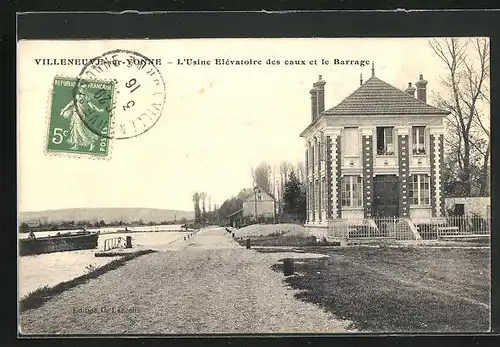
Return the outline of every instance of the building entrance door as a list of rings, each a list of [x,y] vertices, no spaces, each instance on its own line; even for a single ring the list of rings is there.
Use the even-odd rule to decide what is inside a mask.
[[[373,205],[373,209],[375,217],[399,217],[399,181],[397,175],[376,175],[374,178],[374,188],[373,192],[374,196]]]
[[[454,215],[457,216],[464,216],[465,212],[464,204],[455,204],[454,207]]]

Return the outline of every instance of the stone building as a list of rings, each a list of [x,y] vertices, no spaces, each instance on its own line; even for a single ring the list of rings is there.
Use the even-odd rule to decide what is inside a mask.
[[[442,187],[443,137],[444,126],[443,121],[448,112],[427,104],[426,93],[427,82],[421,74],[414,88],[410,82],[407,89],[403,91],[376,77],[372,66],[372,76],[365,83],[361,79],[359,88],[334,107],[325,110],[325,82],[320,75],[311,90],[311,122],[301,134],[305,141],[305,154],[307,181],[307,226],[327,226],[329,220],[342,219],[360,220],[381,217],[392,217],[422,219],[443,216],[445,212],[445,203]]]

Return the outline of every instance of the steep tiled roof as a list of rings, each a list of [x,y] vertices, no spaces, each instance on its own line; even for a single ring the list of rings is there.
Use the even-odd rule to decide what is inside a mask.
[[[372,115],[395,114],[407,115],[426,114],[440,114],[444,115],[450,113],[446,111],[427,104],[399,89],[373,76],[336,106],[323,112],[326,115]]]

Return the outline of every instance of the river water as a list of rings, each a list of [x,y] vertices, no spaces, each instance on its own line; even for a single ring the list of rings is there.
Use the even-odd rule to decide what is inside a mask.
[[[130,231],[139,232],[149,232],[172,231],[182,231],[182,225],[180,224],[178,225],[159,225],[145,226],[131,227],[129,226],[126,228]],[[95,232],[100,231],[101,234],[118,233],[125,230],[126,226],[122,226],[118,227],[111,227],[95,228],[91,228],[85,229],[88,231]],[[45,231],[35,232],[35,236],[38,237],[52,236],[57,234],[57,232],[63,233],[68,232],[82,231],[80,230],[60,230],[56,231]],[[29,233],[19,233],[19,238],[27,238],[29,235]]]
[[[180,225],[175,225],[159,226],[133,227],[127,227],[134,233],[120,233],[119,230],[123,230],[125,227],[115,228],[100,228],[101,234],[98,241],[98,247],[94,249],[51,253],[18,257],[18,290],[20,298],[32,291],[45,285],[53,286],[59,283],[73,279],[86,273],[86,268],[90,266],[96,267],[104,265],[119,257],[95,257],[93,253],[103,250],[105,240],[110,238],[132,236],[132,242],[133,248],[163,250],[168,249],[174,243],[183,239],[185,233],[180,232]],[[37,237],[54,235],[58,232],[50,231],[42,231],[35,233]],[[28,234],[19,234],[20,238],[28,237]],[[86,229],[89,231],[96,231],[99,229]]]

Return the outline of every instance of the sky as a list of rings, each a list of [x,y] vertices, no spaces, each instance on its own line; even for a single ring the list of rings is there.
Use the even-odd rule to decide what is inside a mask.
[[[375,75],[395,87],[405,89],[409,82],[415,83],[421,73],[428,82],[428,102],[432,105],[432,94],[442,92],[439,81],[446,73],[445,67],[428,45],[428,39],[370,39],[366,38],[336,39],[311,39],[219,39],[76,41],[20,41],[18,48],[18,183],[19,211],[33,211],[64,208],[99,207],[140,207],[187,210],[193,210],[191,196],[194,191],[206,191],[211,197],[211,202],[219,205],[227,198],[252,185],[251,167],[265,161],[273,165],[283,161],[298,162],[304,159],[304,140],[298,136],[311,120],[309,90],[320,74],[325,82],[325,109],[333,107],[359,87],[360,73],[366,81],[371,75],[371,62],[375,62]],[[110,159],[98,160],[87,157],[73,158],[49,155],[44,152],[49,114],[51,85],[55,76],[77,76],[82,66],[36,66],[35,58],[91,58],[116,48],[134,50],[152,59],[160,57],[162,64],[158,66],[166,85],[166,101],[161,117],[151,130],[134,138],[113,141]],[[214,66],[215,59],[251,59],[264,61],[262,66]],[[177,60],[186,58],[210,60],[213,65],[178,65]],[[370,65],[335,65],[334,60],[370,60]],[[285,66],[285,60],[306,60],[306,66]],[[267,59],[280,60],[281,65],[266,65]],[[330,65],[321,65],[321,59],[330,60]],[[316,59],[317,65],[308,63]]]

